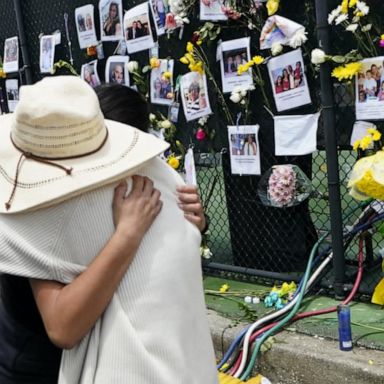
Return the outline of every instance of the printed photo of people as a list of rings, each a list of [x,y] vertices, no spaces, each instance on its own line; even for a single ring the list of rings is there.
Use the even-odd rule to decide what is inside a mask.
[[[123,38],[122,25],[122,0],[101,0],[99,3],[100,25],[101,37],[101,41],[118,41]]]
[[[47,36],[42,36],[40,40],[40,69],[41,73],[49,73],[51,72],[53,68],[55,49],[55,43],[54,41],[55,37],[51,35]]]
[[[19,68],[19,65],[18,60],[19,56],[18,37],[13,37],[5,40],[4,47],[4,56],[3,69],[5,73],[17,72]]]
[[[221,45],[221,62],[220,60],[223,91],[225,94],[233,91],[235,87],[242,87],[247,88],[253,84],[252,74],[250,70],[238,75],[238,70],[240,66],[246,64],[250,59],[250,38],[241,38],[222,42]]]
[[[155,104],[170,105],[172,104],[174,98],[173,83],[173,74],[174,60],[160,60],[160,64],[158,68],[154,68],[151,72],[151,102]]]
[[[384,57],[375,57],[377,58],[366,59],[361,62],[362,65],[360,70],[356,77],[356,113],[359,119],[380,119],[384,118]]]
[[[169,6],[168,8],[167,0],[151,0],[150,2],[157,33],[159,35],[164,34],[165,32],[166,20],[166,16],[169,11]]]
[[[82,65],[81,72],[81,78],[85,81],[93,88],[101,84],[100,80],[97,73],[97,60]]]
[[[260,154],[258,148],[258,134],[259,128],[258,124],[253,126],[228,126],[229,151],[231,162],[231,170],[232,174],[250,174],[259,175],[261,171],[260,166]]]
[[[75,9],[75,19],[78,38],[79,44],[81,49],[88,48],[86,47],[97,45],[98,41],[97,40],[94,22],[94,6],[90,4],[80,7]]]
[[[287,110],[311,103],[310,96],[305,74],[303,60],[301,50],[298,49],[271,59],[270,59],[267,64],[276,105],[278,111]]]
[[[105,79],[106,83],[115,83],[124,85],[128,86],[130,85],[129,81],[129,77],[128,70],[127,66],[129,58],[128,56],[110,56],[107,61],[106,66],[105,75]]]
[[[19,100],[19,93],[18,80],[16,79],[7,79],[5,83],[7,99],[8,107],[9,112],[14,112],[15,109]]]
[[[227,20],[228,18],[225,14],[223,10],[224,1],[222,0],[200,0],[200,20],[210,20],[214,21],[221,20]]]
[[[207,93],[207,86],[206,77],[203,73],[202,75],[196,72],[191,72],[181,77],[181,94],[184,112],[187,121],[190,121],[211,114],[211,110]]]
[[[149,2],[143,3],[131,9],[125,13],[124,18],[124,35],[126,42],[127,50],[129,54],[149,49],[154,46],[154,42],[151,29],[149,14]]]

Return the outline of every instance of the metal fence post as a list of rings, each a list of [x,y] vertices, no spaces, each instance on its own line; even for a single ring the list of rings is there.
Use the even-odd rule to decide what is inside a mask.
[[[321,100],[322,101],[323,117],[327,163],[331,231],[333,255],[334,279],[334,286],[335,294],[338,298],[344,296],[345,269],[345,263],[343,242],[342,219],[340,191],[339,169],[335,123],[334,102],[331,75],[331,67],[330,63],[323,63],[320,68]],[[316,8],[317,34],[319,43],[319,47],[329,54],[330,50],[330,37],[328,21],[328,1],[324,0],[316,0]]]
[[[23,66],[22,70],[24,71],[26,84],[32,84],[33,80],[32,79],[32,75],[30,62],[29,55],[25,33],[22,12],[21,7],[20,0],[14,0],[14,6],[17,24],[19,36],[20,45],[22,56],[23,62]]]

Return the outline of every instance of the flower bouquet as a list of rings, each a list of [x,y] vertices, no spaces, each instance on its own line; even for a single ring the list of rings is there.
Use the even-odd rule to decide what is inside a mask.
[[[261,178],[258,187],[258,193],[262,203],[267,206],[283,208],[284,207],[291,207],[299,204],[309,197],[313,190],[312,184],[306,175],[297,165],[285,164],[283,165],[276,165],[269,169]]]

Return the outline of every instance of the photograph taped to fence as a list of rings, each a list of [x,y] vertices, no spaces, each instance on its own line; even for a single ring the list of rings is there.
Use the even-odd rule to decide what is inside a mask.
[[[225,14],[223,10],[223,5],[224,5],[222,0],[200,0],[200,20],[213,20],[211,21],[227,20],[228,18]]]
[[[184,112],[187,121],[194,120],[212,113],[209,101],[207,89],[207,82],[205,74],[200,74],[197,72],[191,72],[181,77],[180,87],[181,85],[181,95]]]
[[[232,174],[247,175],[261,175],[259,142],[258,139],[259,125],[246,125],[244,126],[228,126],[228,134],[231,165],[231,170]]]
[[[15,37],[9,38],[5,40],[4,47],[4,56],[3,69],[5,73],[9,73],[16,72],[19,70],[19,49],[18,38],[17,36]]]
[[[247,37],[228,41],[221,43],[221,72],[223,92],[228,93],[233,91],[235,87],[240,86],[246,88],[253,84],[252,73],[251,69],[240,75],[238,73],[239,66],[247,63],[250,59],[250,38]]]
[[[156,31],[157,35],[159,36],[165,33],[166,23],[166,16],[169,10],[168,5],[166,0],[150,0],[149,2],[150,4],[153,17],[155,23]]]
[[[152,69],[151,74],[151,101],[153,104],[168,105],[172,105],[174,97],[173,80],[173,76],[174,60],[170,60],[162,59],[158,68]]]
[[[81,78],[85,81],[93,88],[101,84],[97,71],[97,60],[95,60],[90,62],[83,65],[82,64],[81,71]]]
[[[101,0],[99,3],[100,27],[102,41],[118,41],[123,39],[123,35],[122,26],[123,15],[122,0]]]
[[[126,42],[127,48],[128,53],[133,53],[151,48],[155,45],[152,35],[151,26],[150,24],[148,3],[143,3],[131,9],[125,13],[124,20],[124,34]]]
[[[367,59],[361,61],[362,66],[360,71],[356,76],[355,82],[356,96],[356,120],[367,119],[376,120],[384,118],[384,56]]]
[[[303,59],[301,50],[298,49],[286,54],[270,59],[267,65],[274,96],[276,107],[279,112],[291,109],[312,103],[311,102],[306,75],[305,76]]]
[[[16,79],[7,79],[5,83],[7,99],[8,107],[9,112],[14,112],[19,100],[19,91],[18,80]]]
[[[105,74],[105,83],[114,83],[121,84],[126,86],[130,85],[128,69],[127,65],[129,60],[129,56],[110,56],[107,61],[106,65]]]
[[[40,71],[42,73],[51,73],[53,69],[54,60],[55,52],[55,36],[53,35],[48,35],[46,36],[42,36],[40,39],[40,61],[39,59]]]
[[[95,28],[94,17],[94,6],[90,4],[80,7],[75,9],[75,19],[78,38],[80,48],[83,49],[93,46],[97,45],[97,40]]]

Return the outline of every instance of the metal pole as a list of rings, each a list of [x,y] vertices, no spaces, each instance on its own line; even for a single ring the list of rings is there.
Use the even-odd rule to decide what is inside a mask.
[[[345,274],[345,262],[343,244],[342,217],[341,206],[338,155],[337,148],[334,105],[330,63],[323,63],[320,69],[321,97],[322,101],[323,117],[327,163],[330,215],[333,256],[334,278],[334,287],[336,297],[343,297],[345,294],[344,290]],[[328,0],[316,0],[317,34],[320,48],[324,50],[326,54],[330,53],[330,37],[328,21]]]
[[[23,18],[21,8],[20,0],[14,0],[14,7],[15,11],[18,30],[19,35],[19,39],[21,51],[23,62],[23,66],[21,70],[25,73],[25,78],[26,84],[32,84],[32,75],[30,63],[29,54],[27,46],[27,42],[24,29]]]

